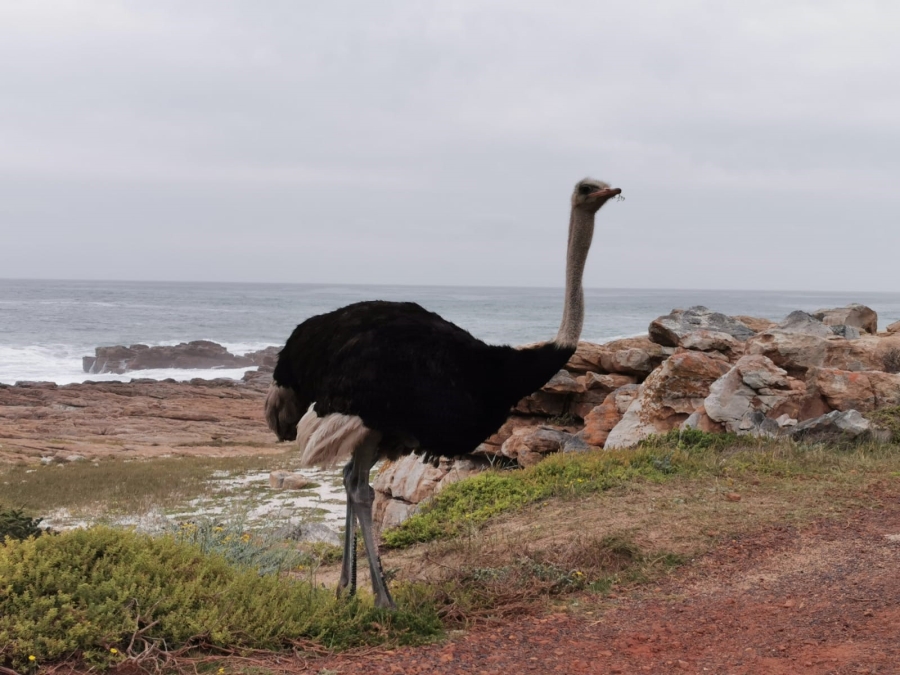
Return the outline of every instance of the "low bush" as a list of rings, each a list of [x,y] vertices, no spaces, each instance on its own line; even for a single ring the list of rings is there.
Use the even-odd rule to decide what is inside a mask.
[[[415,643],[437,635],[441,625],[431,605],[414,591],[399,587],[395,595],[401,610],[394,613],[378,610],[365,600],[337,601],[332,592],[304,581],[259,573],[256,569],[233,566],[222,555],[202,553],[198,547],[170,536],[154,537],[103,527],[98,527],[20,541],[9,539],[0,547],[0,663],[22,668],[65,660],[102,668],[128,660],[144,668],[196,649],[285,649],[310,640],[329,649],[384,642]]]
[[[0,507],[0,543],[7,537],[14,539],[21,540],[33,536],[39,536],[46,531],[39,526],[43,519],[30,517],[20,510]]]

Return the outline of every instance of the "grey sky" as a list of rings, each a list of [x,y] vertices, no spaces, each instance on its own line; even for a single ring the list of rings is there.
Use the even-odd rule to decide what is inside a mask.
[[[569,190],[586,174],[622,186],[626,201],[605,206],[586,274],[587,286],[900,291],[900,39],[900,4],[894,0],[841,2],[593,1],[478,0],[346,2],[0,1],[0,277],[515,285],[562,285]]]

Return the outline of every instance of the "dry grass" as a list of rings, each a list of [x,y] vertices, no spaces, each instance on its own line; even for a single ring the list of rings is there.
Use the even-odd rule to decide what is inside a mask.
[[[102,507],[102,511],[114,513],[141,513],[152,507],[167,508],[207,494],[213,489],[209,480],[215,475],[234,474],[280,468],[290,460],[290,452],[280,456],[247,456],[225,457],[191,456],[136,460],[111,459],[31,466],[14,465],[0,466],[0,501],[38,515],[62,508],[75,512]]]

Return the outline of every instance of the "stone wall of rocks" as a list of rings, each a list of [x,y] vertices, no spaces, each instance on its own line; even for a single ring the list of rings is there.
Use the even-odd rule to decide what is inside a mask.
[[[647,335],[601,344],[582,342],[570,362],[539,391],[518,402],[504,426],[481,444],[470,458],[430,465],[413,455],[387,466],[376,479],[375,518],[384,527],[395,526],[415,511],[418,505],[450,482],[472,474],[498,461],[514,462],[523,467],[534,465],[550,453],[633,447],[651,435],[687,428],[771,437],[786,435],[808,438],[878,436],[878,432],[860,413],[900,404],[900,322],[891,324],[885,332],[878,332],[876,312],[860,304],[842,308],[792,313],[780,323],[754,317],[728,316],[700,307],[674,311],[651,322]]]

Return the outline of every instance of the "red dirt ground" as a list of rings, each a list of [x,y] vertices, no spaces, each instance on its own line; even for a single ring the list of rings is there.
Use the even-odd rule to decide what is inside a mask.
[[[737,675],[838,674],[855,673],[900,674],[900,501],[895,494],[871,495],[878,509],[851,512],[836,520],[822,520],[802,529],[776,528],[727,542],[656,587],[597,602],[586,597],[579,612],[532,617],[472,631],[450,642],[423,647],[340,655],[293,664],[304,672],[316,673],[512,675],[525,672],[578,674],[633,673],[703,673]]]

